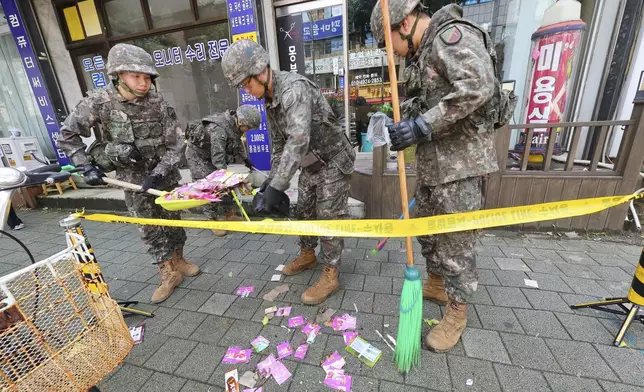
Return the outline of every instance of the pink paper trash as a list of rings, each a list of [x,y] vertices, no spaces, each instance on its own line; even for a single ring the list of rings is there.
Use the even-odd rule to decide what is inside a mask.
[[[228,364],[233,364],[248,363],[250,359],[251,355],[251,349],[244,349],[240,347],[230,347],[224,357],[221,363]]]
[[[236,294],[239,296],[243,297],[247,297],[252,293],[254,292],[254,286],[249,286],[247,287],[239,287]]]
[[[288,322],[289,329],[290,328],[295,328],[305,324],[306,322],[303,317],[303,316],[300,315],[289,319]]]
[[[356,329],[356,318],[348,314],[344,314],[344,315],[339,317],[335,317],[331,325],[335,331],[339,331],[351,329]]]
[[[278,309],[275,315],[279,317],[286,317],[290,315],[292,308],[293,307],[282,307]]]
[[[351,392],[352,377],[344,374],[343,370],[337,369],[332,369],[328,372],[324,382],[324,384],[335,390],[340,391]]]
[[[324,371],[328,373],[331,368],[340,369],[346,364],[344,358],[340,356],[340,354],[336,351],[323,362],[322,365]]]
[[[262,361],[257,364],[257,367],[259,372],[261,376],[265,377],[269,377],[271,374],[272,367],[277,361],[277,360],[272,353],[271,355]]]
[[[291,373],[282,362],[276,362],[271,368],[271,373],[275,380],[278,385],[281,385],[291,377]]]
[[[257,336],[252,342],[251,340],[251,345],[252,345],[256,352],[260,352],[267,348],[270,343],[267,339],[262,336]]]
[[[278,357],[279,359],[283,359],[288,357],[293,354],[293,350],[288,341],[286,341],[282,343],[277,345],[277,349]]]
[[[356,332],[345,332],[343,333],[344,341],[345,345],[350,345],[351,343],[355,338],[359,334]]]
[[[309,323],[300,331],[306,335],[310,335],[313,332],[314,335],[317,335],[321,329],[321,326],[315,324]]]
[[[306,354],[308,350],[308,344],[303,344],[298,347],[297,348],[294,357],[301,360],[305,359]]]

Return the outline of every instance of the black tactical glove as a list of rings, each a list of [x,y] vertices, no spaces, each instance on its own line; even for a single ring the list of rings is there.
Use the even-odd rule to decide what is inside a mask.
[[[83,175],[85,183],[92,186],[107,185],[102,179],[105,175],[101,170],[94,166],[89,164],[85,164],[80,166],[81,172]]]
[[[253,165],[249,158],[245,158],[244,161],[244,163],[247,168],[252,170],[253,169]]]
[[[268,185],[263,193],[263,199],[265,207],[268,212],[277,212],[281,203],[289,197],[283,191],[279,191],[269,185]]]
[[[145,192],[152,188],[153,189],[159,189],[157,188],[162,179],[162,176],[157,174],[152,174],[147,177],[141,187],[140,192]]]
[[[271,180],[270,178],[267,178],[262,184],[259,189],[260,194],[261,193],[264,193],[269,185]]]
[[[422,117],[418,117],[412,120],[405,120],[389,125],[388,130],[391,142],[391,151],[400,151],[405,149],[410,146],[417,144],[422,141],[431,140],[431,127]]]

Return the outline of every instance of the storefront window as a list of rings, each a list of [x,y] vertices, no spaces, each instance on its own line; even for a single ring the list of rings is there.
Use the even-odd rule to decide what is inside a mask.
[[[149,7],[152,20],[153,27],[156,28],[166,27],[170,26],[194,21],[194,16],[191,10],[189,0],[148,0]]]
[[[172,105],[176,110],[180,123],[184,124],[191,120],[199,119],[209,114],[236,108],[238,101],[238,94],[236,89],[229,86],[221,70],[221,58],[229,46],[229,27],[227,22],[218,24],[133,40],[127,42],[142,47],[151,54],[160,75],[156,83],[158,90]]]
[[[49,138],[48,133],[39,110],[36,99],[31,88],[29,80],[24,70],[23,63],[8,25],[1,4],[0,7],[0,78],[2,82],[0,86],[0,137],[9,137],[19,132],[21,136],[33,136],[37,138],[46,155],[50,157],[55,156]]]
[[[136,33],[144,31],[147,29],[142,9],[140,3],[132,2],[132,0],[107,0],[104,4],[113,36],[118,36]]]
[[[227,16],[226,7],[226,0],[197,0],[199,19],[221,18],[225,18]]]

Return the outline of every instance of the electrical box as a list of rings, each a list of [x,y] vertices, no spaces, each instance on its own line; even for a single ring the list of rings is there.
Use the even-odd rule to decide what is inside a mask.
[[[23,167],[29,170],[44,166],[44,164],[35,159],[32,154],[36,155],[39,159],[44,160],[45,158],[36,137],[12,137],[8,138],[0,138],[0,147],[3,157],[2,161],[5,166],[14,168]]]

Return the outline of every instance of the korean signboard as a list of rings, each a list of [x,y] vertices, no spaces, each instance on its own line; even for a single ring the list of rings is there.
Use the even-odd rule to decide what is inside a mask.
[[[320,20],[312,22],[307,22],[303,24],[303,40],[306,41],[317,40],[335,37],[342,35],[342,15]]]
[[[82,64],[84,72],[89,73],[91,81],[94,88],[104,88],[108,86],[108,82],[109,78],[107,78],[106,73],[106,68],[105,61],[101,55],[95,55],[82,59]]]
[[[561,122],[565,120],[566,106],[571,86],[575,65],[580,49],[585,23],[580,21],[575,21],[557,25],[553,28],[542,28],[533,34],[531,56],[532,62],[528,86],[529,90],[525,107],[525,122],[529,124],[544,124]],[[531,152],[542,153],[546,148],[550,135],[549,128],[534,128],[531,144]],[[517,150],[522,150],[525,145],[527,132],[522,132]]]
[[[304,49],[304,45],[302,37],[302,18],[301,14],[293,14],[276,19],[276,28],[278,32],[278,51],[281,70],[299,73],[305,75]]]
[[[256,106],[260,111],[262,119],[259,129],[246,132],[249,157],[255,167],[260,170],[270,170],[270,143],[266,120],[266,114],[263,100],[259,100],[253,96],[240,89],[240,100],[241,104],[247,104]],[[256,17],[253,0],[227,0],[227,8],[232,40],[234,42],[244,39],[248,39],[258,42]],[[208,43],[208,56],[214,53],[214,44]],[[218,42],[219,55],[223,56],[221,44],[223,39]],[[226,50],[228,46],[226,41]]]
[[[63,151],[57,147],[56,141],[60,135],[60,129],[52,106],[50,97],[45,85],[38,63],[38,59],[33,50],[31,42],[17,7],[17,0],[0,0],[9,27],[17,47],[26,74],[51,141],[57,156],[58,163],[62,166],[69,165],[70,161]]]

